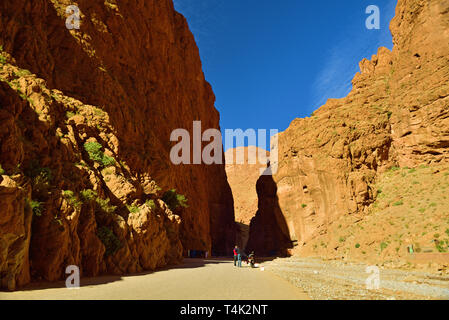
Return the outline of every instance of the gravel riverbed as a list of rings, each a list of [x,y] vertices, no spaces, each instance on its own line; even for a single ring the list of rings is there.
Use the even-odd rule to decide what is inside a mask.
[[[367,273],[368,264],[346,262],[337,260],[325,261],[318,258],[280,258],[263,264],[265,269],[287,280],[303,290],[313,299],[324,300],[429,300],[438,299],[449,300],[449,276],[425,272],[391,269],[379,267],[379,289],[368,289],[366,282],[368,278],[373,279],[374,274]]]

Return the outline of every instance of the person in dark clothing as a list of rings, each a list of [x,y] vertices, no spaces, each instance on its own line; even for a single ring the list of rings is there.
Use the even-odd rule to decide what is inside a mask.
[[[249,264],[250,264],[253,269],[255,266],[255,257],[254,250],[248,257]]]
[[[237,266],[238,256],[240,255],[240,251],[238,247],[239,246],[235,246],[234,250],[233,248],[234,260],[234,266]]]
[[[242,266],[242,256],[240,252],[239,252],[237,261],[237,265],[240,269]]]

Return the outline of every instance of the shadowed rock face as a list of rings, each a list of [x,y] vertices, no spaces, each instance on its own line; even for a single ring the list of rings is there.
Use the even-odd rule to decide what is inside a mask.
[[[447,115],[449,103],[449,11],[449,1],[431,0],[398,0],[396,16],[391,23],[391,29],[394,39],[394,48],[392,52],[385,48],[380,48],[370,61],[365,59],[360,64],[361,72],[356,74],[353,80],[353,91],[344,99],[331,99],[310,118],[294,120],[286,131],[279,134],[279,169],[272,181],[262,180],[258,183],[270,185],[259,189],[259,210],[251,225],[249,244],[257,250],[264,250],[267,241],[271,243],[283,243],[286,237],[298,242],[299,248],[316,236],[326,234],[329,225],[343,215],[359,213],[366,213],[378,193],[373,187],[378,174],[393,166],[416,166],[423,163],[440,163],[449,161],[449,119]],[[273,183],[276,187],[277,205],[273,207]],[[270,233],[270,241],[260,235]],[[269,224],[274,231],[267,230]],[[283,219],[274,218],[281,215]]]
[[[67,264],[80,265],[84,275],[133,272],[154,268],[179,261],[184,250],[193,249],[223,254],[231,252],[234,239],[234,217],[232,196],[223,165],[194,165],[174,166],[170,160],[170,134],[174,129],[183,128],[191,132],[194,120],[202,120],[202,129],[219,128],[219,115],[214,106],[215,97],[209,84],[205,81],[197,47],[184,17],[175,11],[171,0],[133,0],[125,2],[110,0],[77,0],[81,13],[81,29],[69,31],[65,26],[65,9],[72,1],[56,0],[20,0],[0,2],[0,44],[2,48],[0,64],[0,120],[0,164],[9,178],[0,178],[0,211],[0,275],[3,287],[13,288],[34,279],[56,280],[63,277]],[[173,188],[187,197],[189,207],[172,211],[160,200],[163,192]],[[84,147],[87,142],[101,144],[101,152],[114,159],[114,165],[105,165],[93,160]],[[41,203],[41,214],[30,216],[31,208],[25,204],[32,200]],[[82,201],[80,192],[87,189],[95,190],[96,197]],[[111,255],[107,248],[117,241],[122,245]],[[100,228],[103,232],[101,241],[98,235]],[[112,235],[100,227],[107,227]],[[31,261],[28,266],[28,248]],[[110,206],[117,209],[111,214]]]
[[[262,172],[266,167],[269,156],[269,152],[254,146],[242,147],[227,150],[225,154],[226,170],[229,183],[233,193],[236,225],[236,244],[241,248],[245,248],[247,242],[249,237],[249,225],[251,220],[256,214],[258,206],[258,198],[256,190],[256,184]],[[240,153],[243,159],[237,158]]]
[[[229,183],[232,189],[234,199],[235,213],[235,217],[236,221],[245,224],[249,224],[251,220],[254,216],[257,210],[257,205],[258,199],[256,189],[256,185],[257,181],[264,169],[266,169],[269,156],[269,152],[253,146],[230,149],[225,153],[226,171]],[[243,155],[242,162],[241,164],[237,158],[238,154]]]
[[[277,187],[271,175],[262,176],[258,179],[256,187],[259,198],[258,206],[259,208],[256,215],[251,221],[249,239],[245,249],[247,253],[254,251],[260,256],[276,256],[274,255],[287,256],[289,253],[289,249],[293,248],[293,243],[290,237],[286,223],[279,204],[279,200],[277,194]]]

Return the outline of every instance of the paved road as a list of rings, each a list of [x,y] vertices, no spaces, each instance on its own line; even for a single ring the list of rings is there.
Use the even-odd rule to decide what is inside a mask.
[[[155,300],[303,300],[309,298],[304,292],[287,281],[268,271],[262,271],[244,266],[240,268],[235,268],[232,262],[225,260],[207,260],[185,259],[184,264],[173,268],[145,274],[122,277],[109,276],[90,279],[81,279],[81,289],[68,290],[63,282],[45,286],[35,284],[21,291],[13,292],[0,292],[0,300],[13,299],[75,300],[80,299],[94,300],[98,299]]]

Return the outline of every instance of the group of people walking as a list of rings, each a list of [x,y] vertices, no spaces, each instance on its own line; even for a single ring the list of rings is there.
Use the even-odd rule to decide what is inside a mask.
[[[234,266],[239,267],[239,268],[242,267],[242,259],[243,255],[239,247],[238,248],[237,244],[233,250],[234,258]],[[248,258],[247,261],[251,266],[251,267],[255,267],[255,257],[254,252],[250,252],[252,253],[246,258]]]

